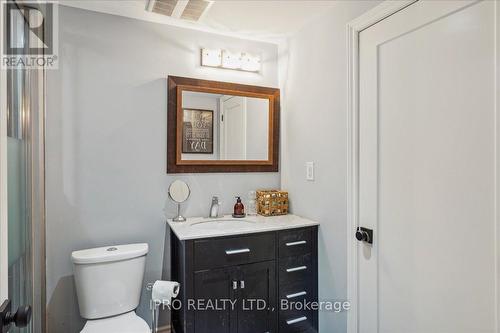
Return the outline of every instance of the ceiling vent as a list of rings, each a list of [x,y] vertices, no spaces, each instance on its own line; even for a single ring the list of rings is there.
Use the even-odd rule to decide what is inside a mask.
[[[213,2],[209,0],[149,0],[147,8],[148,11],[171,17],[176,18],[192,21],[199,21],[202,17],[209,9]]]

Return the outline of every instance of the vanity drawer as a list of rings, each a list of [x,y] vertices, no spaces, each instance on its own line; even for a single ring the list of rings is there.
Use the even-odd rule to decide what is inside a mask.
[[[278,245],[279,257],[282,258],[310,253],[311,253],[312,245],[313,230],[310,228],[303,229],[295,229],[284,231],[278,232]]]
[[[307,283],[311,283],[313,275],[312,258],[312,254],[307,254],[300,256],[283,258],[279,259],[279,281],[280,285],[284,285],[296,282],[302,281]]]
[[[291,310],[285,310],[280,312],[279,317],[279,322],[280,332],[293,333],[318,332],[314,327],[314,322],[313,315],[312,311],[304,310],[305,311]]]
[[[202,270],[243,264],[270,260],[274,260],[276,256],[275,236],[272,232],[268,234],[262,234],[247,236],[243,236],[227,238],[215,238],[194,241],[194,270]]]

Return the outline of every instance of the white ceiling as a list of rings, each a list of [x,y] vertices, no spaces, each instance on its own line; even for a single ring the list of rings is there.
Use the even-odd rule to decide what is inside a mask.
[[[262,0],[233,1],[227,0],[220,0],[214,2],[209,11],[203,19],[204,23],[212,27],[223,30],[236,32],[251,35],[257,34],[266,38],[286,35],[294,33],[310,20],[325,11],[325,8],[333,7],[334,1],[320,1],[278,0],[280,1]]]
[[[309,21],[335,4],[335,0],[216,0],[200,21],[195,23],[165,16],[145,11],[147,0],[60,0],[59,3],[69,6],[155,22],[185,27],[240,37],[273,42],[277,42],[288,35],[293,34]]]

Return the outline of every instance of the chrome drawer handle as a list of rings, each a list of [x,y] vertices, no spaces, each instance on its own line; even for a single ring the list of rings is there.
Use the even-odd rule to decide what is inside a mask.
[[[307,320],[307,317],[303,316],[304,317],[300,317],[295,319],[288,320],[285,322],[289,325],[295,324],[303,321]]]
[[[289,272],[294,272],[304,270],[308,269],[307,268],[307,266],[300,266],[298,267],[290,268],[286,269],[286,272],[291,273]]]
[[[308,293],[305,291],[301,291],[303,292],[300,292],[292,294],[286,295],[287,300],[288,299],[295,298],[297,297],[306,295]]]
[[[288,247],[293,246],[302,245],[307,243],[307,241],[303,240],[302,241],[290,242],[286,243],[287,248]]]
[[[224,252],[228,255],[240,254],[245,253],[249,253],[250,251],[249,247],[244,249],[228,250],[227,250]]]

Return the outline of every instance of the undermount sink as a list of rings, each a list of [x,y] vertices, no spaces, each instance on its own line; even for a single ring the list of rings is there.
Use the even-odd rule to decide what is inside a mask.
[[[233,219],[219,219],[215,220],[210,220],[194,223],[189,227],[200,229],[208,229],[212,230],[217,229],[224,229],[228,228],[235,229],[245,229],[251,227],[255,222],[250,221],[242,219],[241,220]]]

